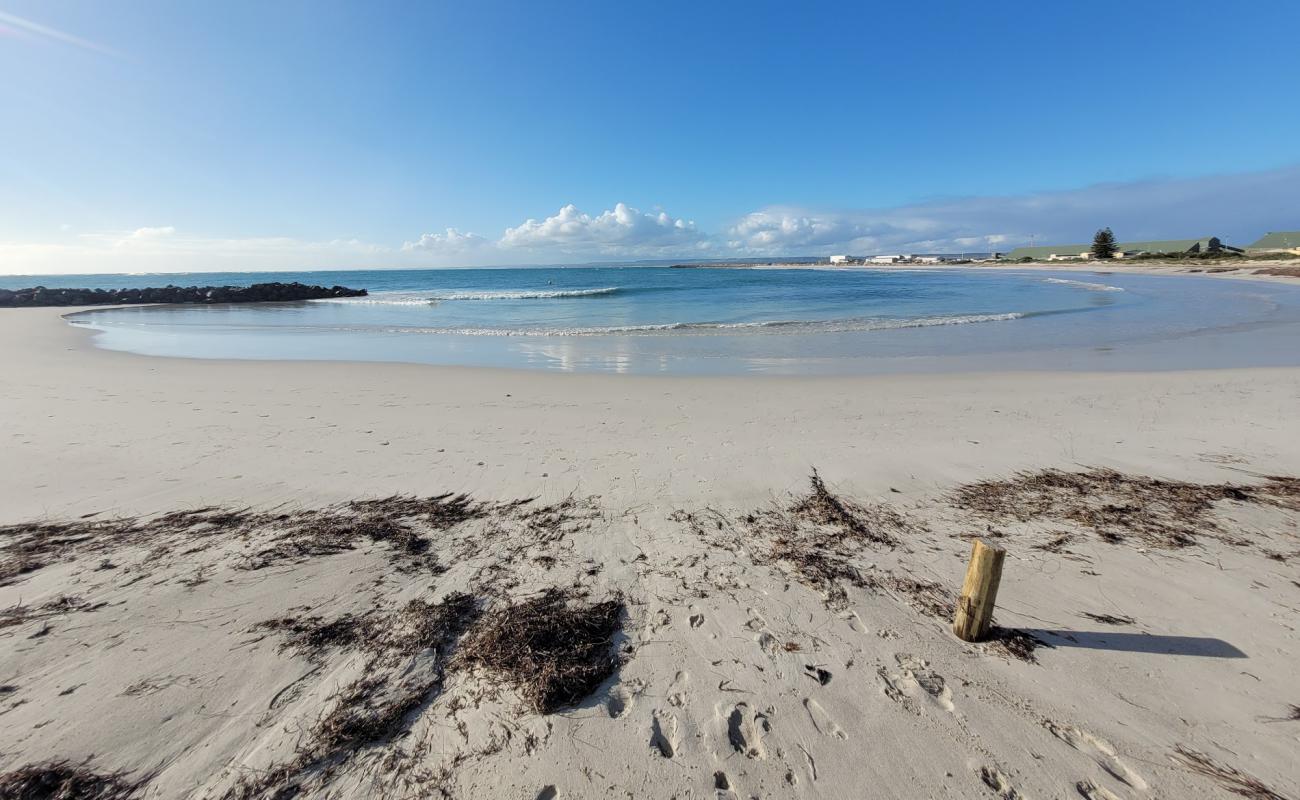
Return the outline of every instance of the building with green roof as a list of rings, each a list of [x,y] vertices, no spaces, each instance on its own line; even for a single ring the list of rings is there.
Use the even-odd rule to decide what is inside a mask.
[[[1254,253],[1291,253],[1300,255],[1300,231],[1285,231],[1283,232],[1269,232],[1263,237],[1246,248],[1247,252]]]
[[[1148,254],[1167,254],[1212,252],[1218,250],[1240,253],[1242,249],[1222,244],[1217,236],[1191,239],[1127,242],[1116,243],[1115,258],[1122,258]],[[1090,259],[1091,243],[1024,247],[1016,248],[1006,255],[1009,260],[1031,259],[1037,261],[1047,261],[1067,259]]]

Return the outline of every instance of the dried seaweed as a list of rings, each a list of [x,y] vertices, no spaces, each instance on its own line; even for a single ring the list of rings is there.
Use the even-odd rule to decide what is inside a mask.
[[[951,592],[936,582],[921,580],[906,576],[899,576],[887,571],[873,571],[866,576],[865,584],[869,589],[884,590],[901,595],[917,610],[929,616],[939,619],[951,619],[956,611],[956,602]]]
[[[447,493],[428,497],[418,497],[406,495],[394,495],[382,498],[349,502],[348,508],[365,516],[376,516],[388,519],[418,518],[434,529],[445,530],[467,521],[481,518],[501,508],[497,505],[473,501],[470,495]],[[513,505],[531,502],[525,500],[509,504]]]
[[[91,603],[76,595],[61,595],[41,605],[34,607],[19,603],[0,611],[0,629],[19,625],[30,621],[43,620],[73,612],[92,612],[104,607],[105,603]]]
[[[1260,485],[1203,484],[1127,475],[1106,468],[1075,472],[1049,469],[1037,472],[1020,473],[1008,480],[987,480],[961,486],[951,497],[955,506],[991,517],[1024,521],[1042,519],[1072,522],[1115,544],[1133,536],[1151,547],[1176,548],[1194,544],[1196,534],[1214,534],[1220,530],[1210,514],[1216,503],[1227,500],[1295,508],[1300,498],[1300,478],[1269,477]]]
[[[89,761],[77,764],[61,760],[28,765],[0,775],[0,798],[7,800],[130,800],[141,792],[152,776],[146,776],[133,779],[125,772],[101,773],[89,769]]]
[[[1058,533],[1046,542],[1032,545],[1033,549],[1041,550],[1046,552],[1059,553],[1064,552],[1065,545],[1073,539],[1073,535],[1069,533]]]
[[[888,506],[880,505],[868,506],[838,496],[828,490],[815,468],[810,477],[810,493],[798,499],[785,510],[795,518],[836,529],[848,538],[893,547],[899,545],[899,539],[890,531],[899,531],[907,526],[902,516]]]
[[[583,699],[618,668],[620,661],[613,651],[613,638],[620,628],[625,606],[621,596],[589,604],[573,589],[549,588],[536,597],[489,611],[462,642],[456,657],[457,663],[470,667],[478,667],[514,688],[534,712],[549,714]]]
[[[454,592],[437,604],[418,599],[408,604],[384,625],[357,623],[358,618],[345,616],[332,623],[281,626],[297,637],[300,628],[309,643],[323,634],[327,641],[321,648],[337,645],[358,647],[373,652],[363,677],[342,688],[334,696],[332,706],[300,744],[293,759],[244,778],[225,795],[228,800],[295,796],[309,776],[327,781],[333,771],[363,749],[386,744],[409,730],[417,711],[441,696],[455,644],[480,617],[480,603],[468,595]],[[405,668],[397,669],[390,661],[397,656],[409,656]],[[363,629],[367,637],[358,636]]]
[[[373,621],[370,617],[345,614],[338,618],[327,621],[319,616],[298,617],[288,616],[265,621],[253,627],[283,634],[285,637],[278,648],[282,651],[293,651],[313,661],[321,661],[328,650],[335,648],[347,648],[368,640],[374,628]]]
[[[862,503],[836,495],[828,489],[818,472],[811,473],[809,494],[793,499],[790,504],[752,512],[743,516],[738,522],[746,542],[768,541],[768,552],[756,551],[754,557],[758,563],[781,563],[791,569],[800,582],[822,592],[831,607],[843,607],[847,602],[845,585],[878,588],[853,562],[865,545],[895,547],[900,544],[899,535],[913,529],[914,524],[887,505]],[[701,519],[679,512],[677,518],[704,532]],[[715,525],[720,530],[732,523],[715,512]]]
[[[1284,796],[1273,790],[1254,777],[1235,768],[1216,763],[1206,754],[1178,744],[1172,757],[1174,762],[1197,773],[1214,779],[1228,792],[1253,800],[1288,800]]]
[[[1037,663],[1035,652],[1039,647],[1054,648],[1051,644],[1023,630],[993,627],[984,643],[987,648],[995,652],[1030,663]]]
[[[1131,625],[1136,621],[1131,617],[1123,615],[1099,614],[1088,612],[1080,612],[1081,616],[1103,624],[1112,625]]]

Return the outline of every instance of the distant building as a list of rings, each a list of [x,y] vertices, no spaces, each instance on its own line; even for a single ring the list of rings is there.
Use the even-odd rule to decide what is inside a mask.
[[[1190,239],[1116,243],[1115,258],[1132,257],[1147,254],[1157,255],[1166,254],[1188,254],[1218,251],[1241,253],[1242,249],[1222,244],[1218,237],[1204,237],[1197,239]],[[1067,244],[1016,248],[1005,256],[1012,261],[1028,258],[1036,261],[1051,261],[1071,259],[1090,259],[1091,244]]]
[[[903,255],[877,255],[871,257],[868,262],[872,264],[893,264],[907,261],[908,257]]]
[[[850,263],[850,257],[847,255],[832,255],[829,260],[832,265],[844,265]]]
[[[1300,231],[1285,231],[1283,232],[1270,232],[1257,241],[1247,246],[1246,251],[1252,254],[1287,253],[1300,255]]]

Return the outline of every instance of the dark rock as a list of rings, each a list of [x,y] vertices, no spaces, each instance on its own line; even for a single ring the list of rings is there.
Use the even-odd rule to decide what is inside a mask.
[[[51,289],[41,286],[16,290],[0,289],[0,307],[71,306],[117,304],[168,303],[204,303],[284,302],[341,297],[358,297],[367,295],[366,289],[352,289],[341,286],[325,287],[294,283],[273,282],[241,287],[237,286],[181,287],[170,285],[160,288],[120,289],[87,289],[81,288]]]

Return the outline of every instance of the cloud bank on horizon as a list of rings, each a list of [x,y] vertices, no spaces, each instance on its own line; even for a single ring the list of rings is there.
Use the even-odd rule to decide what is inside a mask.
[[[0,242],[0,272],[11,274],[200,271],[498,265],[657,258],[768,258],[852,253],[1003,251],[1024,243],[1085,242],[1098,227],[1112,226],[1121,240],[1175,238],[1216,235],[1231,243],[1246,244],[1270,230],[1300,228],[1300,169],[1300,165],[1243,174],[1099,184],[1078,189],[1011,196],[961,197],[880,209],[826,210],[776,206],[751,211],[711,232],[663,210],[643,211],[621,202],[593,216],[568,203],[551,216],[523,221],[494,237],[447,227],[440,233],[424,233],[399,245],[365,242],[353,238],[311,242],[285,237],[213,237],[188,234],[166,224],[119,232],[67,233],[66,240],[49,242]]]

